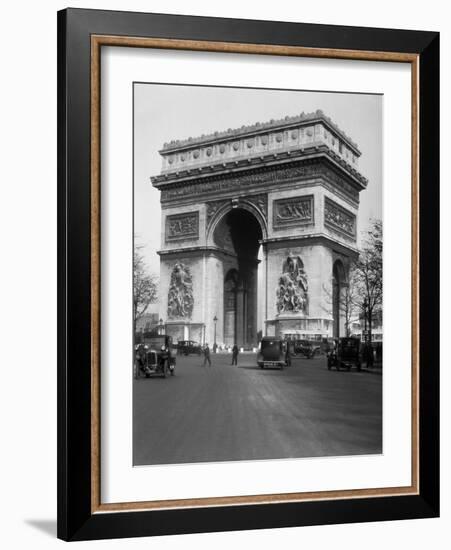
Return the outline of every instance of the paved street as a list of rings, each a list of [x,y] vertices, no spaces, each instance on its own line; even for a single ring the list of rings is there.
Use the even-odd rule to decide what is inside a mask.
[[[294,359],[292,366],[283,370],[262,370],[256,366],[256,354],[240,354],[238,367],[230,365],[232,356],[222,354],[212,355],[212,367],[202,367],[202,357],[177,357],[176,375],[172,377],[134,380],[134,465],[245,460],[380,453],[382,449],[382,377],[378,374],[363,372],[328,371],[324,356],[313,359]]]

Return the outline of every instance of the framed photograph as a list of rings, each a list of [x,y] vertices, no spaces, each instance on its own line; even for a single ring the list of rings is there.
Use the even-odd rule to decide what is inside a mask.
[[[432,517],[439,515],[438,147],[439,139],[439,34],[430,32],[70,9],[58,13],[58,146],[59,206],[58,535],[64,541]]]

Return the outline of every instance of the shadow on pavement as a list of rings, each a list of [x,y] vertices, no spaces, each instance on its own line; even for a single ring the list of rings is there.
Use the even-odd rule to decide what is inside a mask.
[[[283,369],[281,369],[277,367],[266,367],[262,369],[258,366],[238,366],[239,369],[252,370],[254,370],[264,372],[274,372],[286,370],[290,368],[291,367],[286,367]]]

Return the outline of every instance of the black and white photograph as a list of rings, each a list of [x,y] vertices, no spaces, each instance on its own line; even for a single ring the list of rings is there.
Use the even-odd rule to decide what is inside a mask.
[[[372,6],[356,0],[312,2],[213,2],[206,0],[95,0],[25,2],[4,4],[2,115],[2,349],[2,548],[52,550],[64,542],[83,542],[83,550],[140,550],[266,550],[299,548],[355,550],[447,548],[451,533],[451,403],[446,390],[451,383],[446,344],[450,333],[451,137],[446,120],[451,120],[451,31],[446,3],[436,0],[406,4],[383,0]]]
[[[383,94],[244,88],[134,82],[133,89],[133,298],[133,369],[133,466],[369,455],[383,454],[383,163],[382,148]]]

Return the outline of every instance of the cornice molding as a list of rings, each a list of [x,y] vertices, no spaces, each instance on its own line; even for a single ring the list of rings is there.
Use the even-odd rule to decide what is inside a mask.
[[[226,177],[233,173],[257,167],[267,167],[272,168],[278,165],[297,160],[321,157],[326,157],[335,164],[337,168],[349,177],[360,191],[366,188],[368,180],[334,151],[325,144],[320,142],[309,146],[289,151],[273,152],[255,157],[243,158],[239,160],[228,160],[224,162],[216,163],[206,166],[199,166],[173,172],[166,172],[150,178],[152,185],[158,189],[162,190],[174,183],[196,180],[202,180],[216,176],[223,175]]]
[[[262,189],[296,181],[300,182],[308,178],[325,178],[329,183],[348,195],[353,201],[358,202],[358,195],[366,186],[366,179],[364,183],[354,178],[347,172],[341,169],[330,156],[321,152],[308,158],[297,159],[285,158],[283,162],[256,165],[244,169],[212,174],[206,176],[168,182],[163,185],[153,185],[161,190],[161,202],[165,203],[190,198],[188,197],[211,196],[217,198],[223,194],[225,199],[231,193],[239,192],[246,188],[254,190]]]

